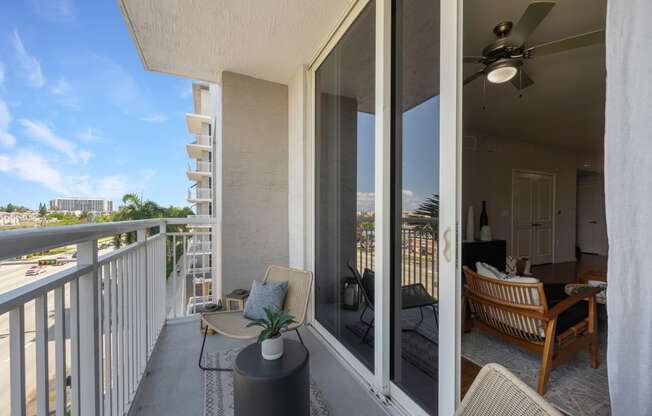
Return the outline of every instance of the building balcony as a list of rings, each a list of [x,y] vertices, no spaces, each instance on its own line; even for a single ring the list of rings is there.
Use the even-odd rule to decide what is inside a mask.
[[[188,241],[187,248],[186,252],[190,255],[196,256],[209,255],[211,254],[211,249],[212,249],[210,241]]]
[[[202,339],[195,308],[213,300],[213,295],[187,290],[193,280],[180,272],[187,258],[168,247],[184,247],[185,242],[192,246],[191,233],[165,232],[168,224],[179,225],[181,220],[158,219],[4,232],[0,237],[0,260],[73,244],[77,245],[77,262],[0,295],[0,323],[7,332],[5,339],[7,359],[1,362],[0,398],[3,414],[118,415],[128,414],[147,415],[173,414],[202,415],[205,403],[204,388],[206,374],[197,365]],[[368,391],[345,367],[310,327],[304,327],[301,334],[310,354],[311,377],[328,405],[331,415],[365,414],[378,415],[385,413]],[[98,239],[127,232],[136,232],[138,237],[134,243],[98,256]],[[250,342],[214,335],[206,340],[207,352],[216,353],[242,348]],[[199,242],[202,249],[208,242]]]
[[[212,166],[211,162],[203,161],[197,161],[194,168],[190,166],[188,168],[187,175],[188,179],[195,181],[201,181],[212,176]]]
[[[201,135],[197,135],[195,141],[186,145],[187,152],[190,158],[195,159],[204,159],[212,150],[212,143],[210,135]]]
[[[187,201],[191,203],[208,203],[212,202],[212,190],[208,188],[199,188],[195,187],[193,188],[189,188],[188,191]]]
[[[200,135],[204,135],[209,133],[213,122],[213,119],[210,117],[205,115],[192,113],[186,113],[186,122],[188,130],[191,134]]]

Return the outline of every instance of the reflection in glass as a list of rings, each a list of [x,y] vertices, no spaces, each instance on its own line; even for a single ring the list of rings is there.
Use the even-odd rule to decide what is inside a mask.
[[[392,239],[393,245],[392,302],[391,379],[430,414],[437,414],[438,368],[438,265],[439,145],[439,1],[425,0],[395,0],[393,21],[394,37],[393,60],[394,77],[393,82],[393,157]]]
[[[375,33],[373,0],[363,11],[316,71],[315,76],[315,95],[316,197],[315,312],[317,321],[342,343],[372,371],[374,362],[373,318],[374,216],[374,47]]]

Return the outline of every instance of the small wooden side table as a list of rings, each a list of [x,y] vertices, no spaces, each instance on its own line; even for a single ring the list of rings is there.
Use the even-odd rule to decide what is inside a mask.
[[[245,290],[245,291],[240,293],[232,292],[225,296],[225,305],[227,311],[233,311],[244,310],[244,306],[249,295],[249,291]]]

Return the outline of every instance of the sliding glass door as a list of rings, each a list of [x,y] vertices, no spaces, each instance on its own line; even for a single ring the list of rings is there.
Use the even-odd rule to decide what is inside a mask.
[[[375,250],[374,213],[374,70],[375,10],[373,0],[363,10],[315,72],[315,154],[316,158],[315,211],[315,319],[373,373],[374,364],[373,322],[374,318],[373,292]],[[367,287],[365,298],[360,292]]]
[[[457,240],[456,225],[459,215],[458,147],[459,127],[458,116],[461,54],[458,49],[460,1],[421,0],[359,0],[311,67],[314,144],[314,268],[315,276],[314,309],[315,327],[338,352],[379,394],[393,398],[384,404],[399,407],[415,415],[453,414],[458,399],[459,359],[460,284],[456,270]]]

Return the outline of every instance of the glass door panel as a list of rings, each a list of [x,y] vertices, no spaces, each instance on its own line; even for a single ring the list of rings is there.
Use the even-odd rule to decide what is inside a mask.
[[[393,0],[393,104],[392,125],[393,137],[392,253],[391,316],[391,380],[429,414],[437,414],[439,334],[438,312],[439,286],[439,199],[440,153],[439,127],[440,117],[439,82],[440,56],[440,2],[431,0]]]
[[[374,225],[374,129],[375,5],[372,0],[360,14],[315,72],[315,146],[316,152],[315,215],[315,316],[318,322],[373,372],[374,360],[373,319],[374,252],[375,248]],[[368,289],[362,297],[363,287]]]

